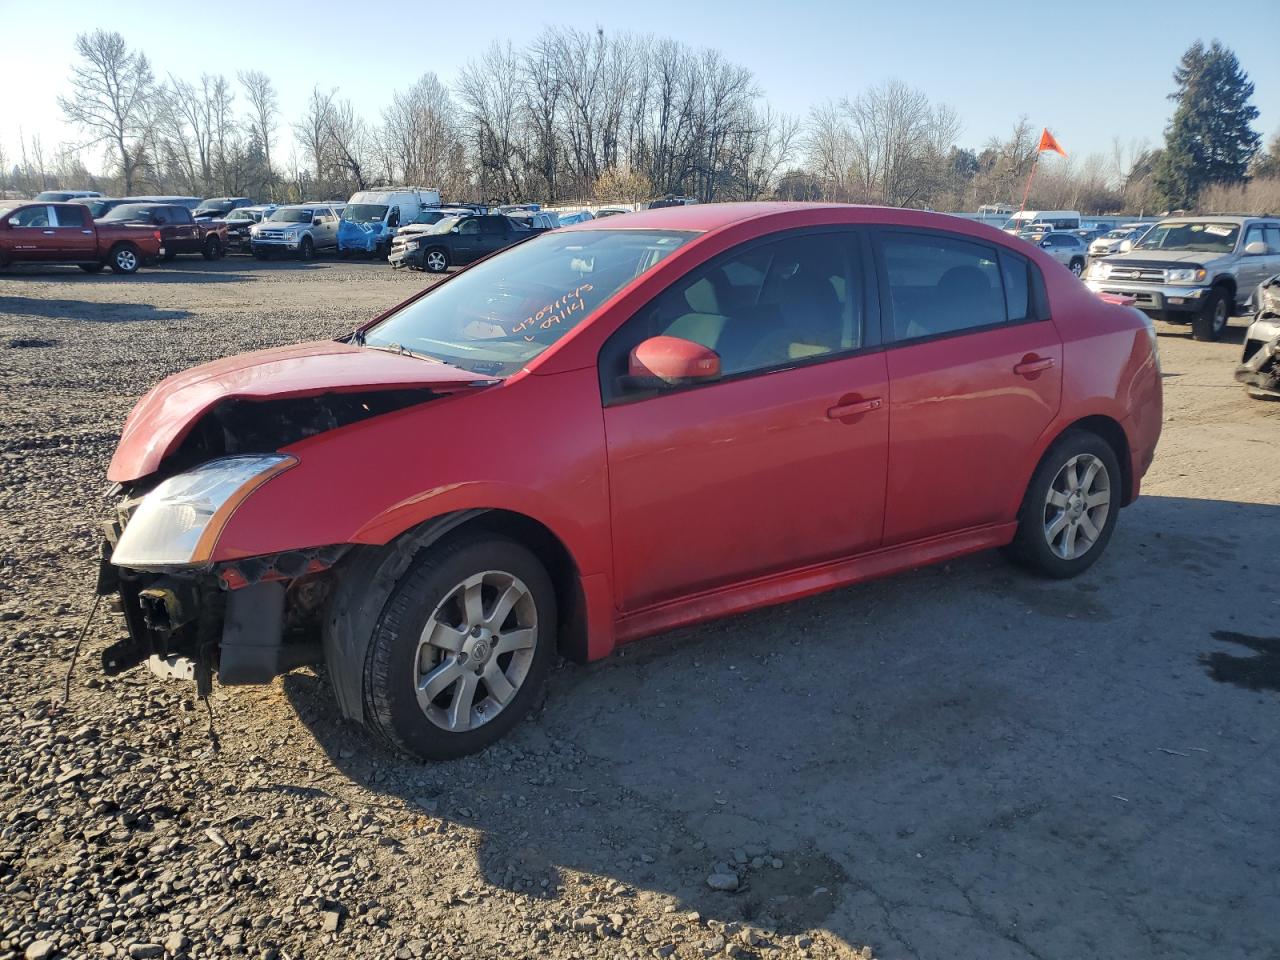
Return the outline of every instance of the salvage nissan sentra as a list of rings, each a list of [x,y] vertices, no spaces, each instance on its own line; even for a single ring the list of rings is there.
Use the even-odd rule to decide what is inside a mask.
[[[543,234],[457,273],[341,339],[234,356],[169,377],[132,410],[108,472],[120,495],[107,531],[99,592],[117,594],[130,635],[102,655],[110,671],[143,663],[209,684],[263,683],[301,663],[324,663],[341,711],[422,758],[453,758],[492,743],[529,711],[555,654],[591,661],[634,638],[996,546],[1042,576],[1073,577],[1099,559],[1151,462],[1161,425],[1161,388],[1153,327],[1139,310],[1092,295],[1070,272],[1037,249],[977,223],[918,211],[800,204],[709,204],[638,213]]]

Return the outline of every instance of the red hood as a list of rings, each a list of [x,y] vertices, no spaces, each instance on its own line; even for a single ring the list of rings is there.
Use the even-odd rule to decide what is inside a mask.
[[[165,379],[141,399],[129,415],[108,470],[108,479],[118,483],[132,480],[152,474],[168,454],[175,450],[196,422],[216,403],[229,398],[259,400],[396,388],[430,388],[448,392],[488,379],[461,369],[422,359],[330,341],[321,341],[242,354],[198,366]]]

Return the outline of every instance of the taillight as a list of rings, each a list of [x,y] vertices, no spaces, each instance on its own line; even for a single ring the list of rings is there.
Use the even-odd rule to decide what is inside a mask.
[[[162,241],[162,233],[158,230],[153,231],[153,236],[156,241]]]

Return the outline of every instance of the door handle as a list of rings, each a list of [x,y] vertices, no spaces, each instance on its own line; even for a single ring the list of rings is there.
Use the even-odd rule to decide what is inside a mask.
[[[865,414],[880,408],[883,403],[882,398],[877,397],[868,399],[839,404],[828,409],[827,414],[828,419],[842,419]]]
[[[41,234],[48,236],[54,236],[56,231],[52,230],[43,230]]]
[[[93,230],[84,229],[81,231],[83,235],[93,236]]]
[[[1016,375],[1031,378],[1055,366],[1055,360],[1051,358],[1042,358],[1030,353],[1020,362],[1014,366],[1013,371]]]

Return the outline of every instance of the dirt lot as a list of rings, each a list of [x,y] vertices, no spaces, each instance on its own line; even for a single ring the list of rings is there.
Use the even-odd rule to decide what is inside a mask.
[[[119,426],[136,397],[166,373],[244,349],[338,334],[429,281],[371,264],[259,264],[239,257],[214,264],[189,259],[127,279],[14,269],[0,279],[0,959],[11,957],[750,957],[1011,958],[1274,958],[1279,956],[1280,658],[1280,405],[1250,401],[1230,377],[1239,343],[1194,344],[1176,327],[1161,332],[1168,423],[1143,499],[1125,513],[1106,558],[1079,581],[1035,582],[990,554],[636,644],[603,664],[557,669],[545,707],[497,749],[458,763],[424,766],[393,755],[359,729],[335,719],[325,678],[303,669],[264,689],[218,689],[212,699],[218,751],[192,690],[138,673],[107,681],[96,671],[97,654],[123,630],[114,616],[100,616],[88,635],[68,707],[56,706],[75,635],[92,603],[96,520],[107,506],[104,472]],[[741,879],[737,892],[712,891],[706,881],[719,865]]]

